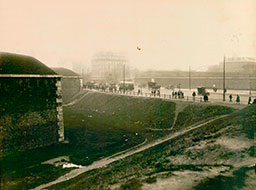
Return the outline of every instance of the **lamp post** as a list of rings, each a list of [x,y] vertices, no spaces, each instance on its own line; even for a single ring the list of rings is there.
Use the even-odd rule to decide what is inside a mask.
[[[189,65],[189,89],[191,92],[191,67]]]
[[[225,84],[225,57],[224,55],[223,66],[223,101],[225,101],[225,95],[226,91]]]
[[[124,94],[125,92],[125,62],[123,65],[123,82]]]
[[[249,95],[251,95],[251,86],[252,88],[251,83],[251,75],[249,75]]]

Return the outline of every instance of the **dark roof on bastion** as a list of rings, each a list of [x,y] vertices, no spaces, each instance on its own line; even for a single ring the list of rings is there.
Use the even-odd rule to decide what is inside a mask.
[[[0,74],[25,74],[48,75],[56,75],[56,73],[54,71],[38,60],[32,57],[24,55],[16,54],[12,53],[0,52]]]
[[[80,76],[78,74],[73,71],[72,70],[61,67],[52,67],[54,68],[50,68],[58,74],[64,76]]]

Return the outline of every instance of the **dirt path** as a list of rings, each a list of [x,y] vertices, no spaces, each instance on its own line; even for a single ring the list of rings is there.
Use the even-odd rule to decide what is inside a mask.
[[[54,181],[50,182],[46,184],[43,184],[35,188],[34,189],[34,190],[38,190],[47,188],[48,187],[65,181],[76,177],[81,174],[91,170],[107,166],[109,164],[127,157],[155,146],[180,136],[190,132],[190,131],[203,127],[203,126],[212,122],[216,120],[227,116],[228,115],[223,115],[205,122],[201,124],[197,125],[193,125],[183,130],[176,132],[165,137],[161,139],[159,139],[151,143],[149,143],[134,149],[126,151],[122,154],[118,154],[117,152],[116,156],[113,156],[113,155],[97,161],[93,162],[93,164],[77,169],[75,169],[68,173],[60,177]]]
[[[175,107],[176,105],[175,110],[175,115],[173,123],[171,128],[169,129],[172,130],[175,125],[176,121],[178,117],[178,114],[185,109],[185,107],[189,104],[181,102],[178,104],[176,103]]]
[[[76,98],[72,101],[68,103],[61,105],[64,107],[70,106],[74,105],[74,104],[79,102],[81,100],[86,96],[91,93],[93,93],[89,91],[87,92],[83,92],[86,93],[82,96],[78,98]]]

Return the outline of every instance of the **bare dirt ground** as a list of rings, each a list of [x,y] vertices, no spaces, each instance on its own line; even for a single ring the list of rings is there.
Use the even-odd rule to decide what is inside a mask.
[[[183,153],[179,155],[169,156],[168,159],[171,164],[176,165],[188,165],[201,166],[202,171],[197,171],[185,170],[172,172],[172,175],[167,177],[158,177],[156,183],[150,184],[144,183],[142,189],[145,190],[167,190],[171,189],[180,190],[187,190],[194,189],[199,183],[204,183],[205,179],[215,179],[216,177],[225,176],[230,178],[235,181],[240,177],[239,175],[235,176],[234,172],[241,170],[241,168],[249,168],[245,175],[244,185],[241,189],[254,190],[256,189],[256,178],[254,166],[256,162],[256,157],[248,155],[248,150],[254,146],[254,140],[247,137],[244,134],[236,133],[237,126],[230,126],[220,130],[213,135],[219,136],[217,139],[211,138],[200,141],[200,144],[196,144],[191,146],[186,147]],[[239,185],[235,184],[233,189],[239,189]]]

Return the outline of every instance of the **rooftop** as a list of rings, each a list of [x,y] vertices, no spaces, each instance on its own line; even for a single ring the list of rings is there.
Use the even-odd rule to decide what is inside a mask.
[[[53,67],[55,68],[50,68],[58,74],[64,76],[80,76],[78,74],[73,71],[72,70],[61,67]]]
[[[23,55],[17,54],[12,53],[0,52],[0,74],[13,74],[18,75],[16,74],[23,75],[28,75],[26,74],[33,75],[56,75],[56,73],[54,71],[38,60],[30,56]]]

